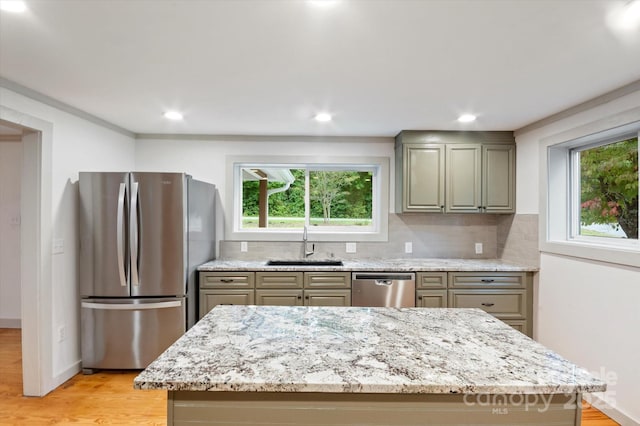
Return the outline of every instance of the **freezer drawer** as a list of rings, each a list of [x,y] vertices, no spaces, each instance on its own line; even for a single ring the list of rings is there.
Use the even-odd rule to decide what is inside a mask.
[[[88,372],[93,369],[142,369],[146,367],[185,332],[185,298],[148,298],[146,299],[83,299],[81,303],[82,329],[82,368]]]

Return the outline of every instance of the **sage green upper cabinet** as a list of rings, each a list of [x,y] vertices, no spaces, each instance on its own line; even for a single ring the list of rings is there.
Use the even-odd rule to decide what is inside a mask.
[[[403,211],[428,212],[442,212],[444,205],[444,169],[445,149],[444,145],[428,144],[407,144],[403,146],[405,160],[403,178]]]
[[[512,132],[468,132],[446,131],[403,131],[396,138],[396,212],[497,213],[515,213],[515,144]]]
[[[482,160],[483,164],[482,171],[482,206],[484,212],[509,213],[515,213],[515,145],[501,145],[485,144],[482,148]]]
[[[465,212],[476,212],[480,211],[481,203],[481,169],[482,163],[481,159],[482,151],[482,146],[478,144],[451,144],[446,146],[446,207],[445,211],[448,213]]]

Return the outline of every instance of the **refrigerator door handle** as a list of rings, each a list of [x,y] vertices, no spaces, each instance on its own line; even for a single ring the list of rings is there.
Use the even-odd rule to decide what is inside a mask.
[[[131,186],[131,197],[130,220],[130,245],[131,281],[133,286],[139,286],[138,255],[139,246],[138,235],[139,230],[138,211],[138,200],[139,182],[133,182]]]
[[[182,307],[182,301],[169,301],[167,302],[146,303],[140,304],[116,304],[106,303],[84,302],[80,303],[82,308],[96,309],[111,310],[146,310],[167,308]]]
[[[123,288],[127,286],[127,280],[124,259],[124,249],[123,245],[124,241],[124,213],[126,190],[126,183],[120,183],[117,205],[117,234],[116,238],[117,242],[117,259],[120,284]]]

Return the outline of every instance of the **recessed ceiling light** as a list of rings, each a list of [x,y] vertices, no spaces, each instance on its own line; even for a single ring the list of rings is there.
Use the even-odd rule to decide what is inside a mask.
[[[458,121],[462,123],[467,123],[472,122],[476,120],[476,116],[472,114],[463,114],[458,117]]]
[[[620,24],[623,28],[627,29],[631,29],[640,26],[640,1],[638,0],[627,2],[621,12],[620,20]]]
[[[319,122],[327,122],[332,120],[332,116],[328,113],[319,113],[315,115],[314,119]]]
[[[179,112],[175,111],[168,111],[164,113],[164,117],[171,120],[181,120],[183,119],[183,115]]]
[[[11,12],[15,12],[18,13],[26,11],[26,4],[21,0],[0,0],[0,10]]]

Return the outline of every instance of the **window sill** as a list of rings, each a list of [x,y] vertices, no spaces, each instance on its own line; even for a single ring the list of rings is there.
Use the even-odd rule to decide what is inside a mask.
[[[640,245],[629,244],[628,246],[620,246],[596,244],[584,241],[556,241],[540,241],[540,251],[546,253],[556,254],[591,260],[621,265],[640,268]]]

